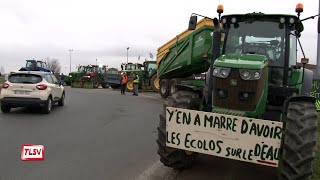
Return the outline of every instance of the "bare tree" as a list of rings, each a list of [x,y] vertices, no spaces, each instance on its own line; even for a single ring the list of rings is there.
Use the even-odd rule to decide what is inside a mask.
[[[45,61],[49,70],[53,71],[55,74],[58,73],[60,73],[61,69],[61,65],[58,59],[54,58],[47,57],[46,59],[45,57]]]

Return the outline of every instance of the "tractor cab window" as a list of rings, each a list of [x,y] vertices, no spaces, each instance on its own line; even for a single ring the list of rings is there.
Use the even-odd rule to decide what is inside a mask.
[[[150,74],[151,74],[156,71],[156,64],[154,63],[149,63],[147,67],[147,69],[149,73]]]
[[[136,69],[136,65],[134,64],[126,64],[125,70],[135,70]]]
[[[32,62],[31,61],[27,61],[26,67],[27,67],[31,68],[32,66]]]
[[[42,67],[42,63],[41,62],[37,62],[37,67]]]
[[[289,62],[289,67],[293,66],[291,65],[296,65],[297,59],[297,40],[296,36],[292,35],[294,34],[294,31],[292,31],[290,35],[290,47]]]

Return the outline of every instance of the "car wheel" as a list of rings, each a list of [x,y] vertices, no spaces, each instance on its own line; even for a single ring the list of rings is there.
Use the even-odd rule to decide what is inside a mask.
[[[63,93],[61,98],[58,102],[59,107],[60,106],[64,106],[65,94],[66,93]]]
[[[43,108],[43,113],[48,114],[51,112],[52,106],[52,99],[50,95],[46,102],[45,106]]]
[[[9,113],[11,109],[11,107],[7,105],[3,104],[1,104],[1,111],[4,113]]]

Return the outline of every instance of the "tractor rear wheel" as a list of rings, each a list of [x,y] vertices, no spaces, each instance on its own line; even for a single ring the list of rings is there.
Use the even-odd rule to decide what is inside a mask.
[[[164,104],[162,114],[160,114],[160,119],[158,129],[157,127],[158,133],[158,137],[157,141],[158,147],[158,153],[160,156],[160,160],[165,166],[173,168],[179,170],[186,169],[191,167],[195,158],[195,152],[188,156],[184,150],[178,149],[173,148],[166,146],[166,106],[172,107],[176,107],[180,108],[198,110],[199,106],[200,99],[198,94],[192,92],[184,91],[178,91],[168,98],[167,104]]]
[[[280,168],[281,166],[281,173],[279,179],[284,180],[306,180],[310,178],[312,174],[313,165],[313,161],[315,157],[316,144],[317,136],[317,113],[315,103],[309,102],[304,102],[300,101],[298,102],[290,102],[288,108],[285,124],[286,124],[282,158]]]
[[[164,79],[160,81],[160,94],[162,98],[167,98],[169,95],[169,83],[170,81],[168,79]]]
[[[98,78],[91,78],[90,80],[93,86],[94,89],[95,87],[95,89],[99,87],[100,83]]]
[[[160,84],[159,79],[157,76],[157,74],[154,74],[151,79],[150,84],[152,88],[153,91],[159,93],[160,88]]]
[[[132,92],[134,88],[134,84],[133,81],[128,81],[126,85],[126,91],[131,92]]]

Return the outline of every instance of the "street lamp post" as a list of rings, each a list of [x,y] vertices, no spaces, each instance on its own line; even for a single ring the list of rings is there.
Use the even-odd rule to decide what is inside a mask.
[[[96,60],[96,66],[97,64],[97,58]]]
[[[70,55],[70,74],[71,72],[71,54],[73,50],[71,49],[69,49]]]
[[[320,51],[319,53],[320,49],[320,34],[318,31],[318,35],[317,50],[317,61],[316,66],[317,64],[317,70],[316,75],[317,73],[317,79],[320,75],[320,68],[319,70],[320,62]],[[320,1],[319,3],[319,15],[320,13]],[[320,17],[318,17],[318,23],[320,23]]]
[[[129,47],[127,47],[127,64],[128,62],[128,53]]]

